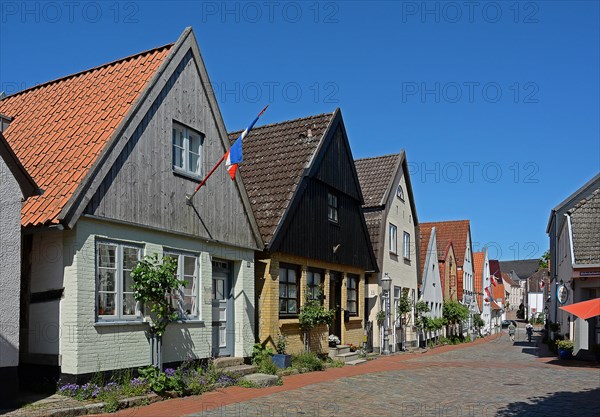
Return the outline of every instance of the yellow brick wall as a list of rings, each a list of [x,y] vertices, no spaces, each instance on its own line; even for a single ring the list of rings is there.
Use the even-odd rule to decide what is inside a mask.
[[[304,336],[298,325],[298,319],[294,318],[279,319],[279,264],[284,263],[300,266],[300,274],[299,299],[302,304],[304,299],[307,280],[307,272],[310,267],[324,270],[323,289],[325,298],[324,302],[325,308],[329,307],[330,296],[329,292],[330,270],[342,273],[342,308],[346,309],[347,297],[346,287],[347,281],[347,273],[359,275],[358,296],[358,316],[350,318],[350,322],[343,322],[343,312],[342,316],[342,334],[338,335],[344,344],[362,345],[364,330],[363,326],[364,320],[365,277],[364,271],[359,269],[337,264],[332,264],[299,257],[276,253],[272,254],[270,258],[258,259],[256,270],[256,287],[258,296],[259,320],[259,338],[261,343],[274,348],[274,344],[280,332],[286,337],[288,342],[287,353],[293,354],[304,351]],[[311,351],[319,353],[326,353],[328,349],[328,331],[327,326],[319,326],[311,331],[309,338]]]

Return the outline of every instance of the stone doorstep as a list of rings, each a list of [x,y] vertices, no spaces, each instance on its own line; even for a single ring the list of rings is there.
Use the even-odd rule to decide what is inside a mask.
[[[59,409],[45,411],[41,409],[32,410],[37,414],[42,415],[45,417],[72,417],[89,414],[98,414],[103,413],[104,403],[94,403],[75,407]],[[123,399],[119,401],[119,409],[123,409],[157,402],[162,400],[162,398],[156,394],[152,393],[147,395]]]
[[[229,367],[220,368],[221,371],[227,372],[239,377],[245,376],[256,372],[257,368],[253,365],[247,365],[241,364],[243,365],[227,366]]]
[[[367,361],[366,359],[356,359],[356,360],[345,362],[345,365],[353,365],[351,366],[358,365],[364,363],[368,362]]]
[[[359,359],[359,354],[356,352],[349,352],[337,355],[335,359],[341,360],[345,363]]]
[[[261,387],[265,387],[272,386],[277,384],[279,380],[279,376],[260,373],[253,374],[247,375],[241,378],[243,380],[248,381],[257,385]]]
[[[241,365],[244,363],[244,359],[240,357],[219,357],[221,358],[216,358],[213,362],[213,364],[216,369],[220,369],[230,367]]]

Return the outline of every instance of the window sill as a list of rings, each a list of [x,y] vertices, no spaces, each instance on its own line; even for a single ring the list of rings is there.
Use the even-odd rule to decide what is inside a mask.
[[[350,316],[348,322],[353,323],[362,322],[362,318],[358,316]]]
[[[299,319],[298,317],[294,318],[290,317],[285,317],[283,318],[279,318],[279,323],[280,325],[293,324],[297,324],[299,323]]]
[[[172,167],[173,172],[174,174],[196,182],[201,182],[203,179],[201,175],[196,174],[180,169],[181,168]]]
[[[183,320],[179,319],[181,320],[172,321],[171,324],[193,324],[204,325],[205,323],[205,321],[200,319],[195,319]]]
[[[122,326],[126,326],[143,325],[147,325],[148,323],[143,321],[140,319],[138,320],[117,320],[111,321],[107,320],[101,321],[96,321],[94,324],[95,327],[99,327]]]

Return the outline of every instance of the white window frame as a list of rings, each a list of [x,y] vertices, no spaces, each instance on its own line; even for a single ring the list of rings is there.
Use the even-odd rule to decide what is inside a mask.
[[[171,150],[172,156],[171,164],[174,171],[179,173],[199,179],[201,179],[203,175],[203,152],[205,135],[178,122],[173,121],[172,130]],[[175,148],[183,150],[182,161],[183,166],[175,165]],[[199,137],[199,146],[197,150],[191,149],[190,138],[193,135]],[[193,170],[190,166],[189,161],[191,154],[197,155],[198,157],[197,169]],[[181,146],[175,143],[176,133],[180,132],[183,134],[182,142]]]
[[[403,202],[405,201],[404,192],[403,188],[401,184],[400,183],[397,187],[396,192],[396,196]]]
[[[408,232],[404,231],[403,236],[403,255],[404,259],[409,260],[410,260],[410,235]]]
[[[184,258],[194,258],[194,269],[191,293],[190,296],[195,298],[195,306],[192,302],[193,310],[189,313],[187,313],[184,308],[184,292],[185,286],[180,286],[176,294],[172,295],[177,302],[177,308],[179,320],[185,321],[188,320],[200,320],[200,308],[199,304],[200,300],[200,272],[199,258],[198,254],[170,249],[163,249],[163,256],[167,256],[177,258],[177,268],[176,275],[179,280],[184,280],[185,276],[185,265]]]
[[[142,248],[138,245],[128,242],[118,242],[106,240],[97,240],[95,252],[96,260],[96,265],[95,280],[96,284],[95,299],[95,313],[98,321],[136,321],[142,319],[142,310],[140,302],[136,302],[136,313],[132,315],[126,315],[122,313],[123,307],[124,293],[132,293],[132,291],[123,291],[124,270],[123,269],[123,248],[129,248],[137,250],[138,256],[138,261],[141,260]],[[99,297],[100,293],[111,293],[106,291],[100,291],[100,269],[105,267],[100,267],[100,245],[111,246],[115,247],[115,314],[99,314]]]
[[[397,226],[391,223],[389,223],[389,252],[395,255],[397,255]]]

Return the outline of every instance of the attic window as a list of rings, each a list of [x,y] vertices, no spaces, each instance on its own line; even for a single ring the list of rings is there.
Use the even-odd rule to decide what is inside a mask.
[[[402,187],[401,185],[398,185],[396,192],[397,197],[402,201],[404,202],[405,201],[403,188]]]
[[[202,174],[202,152],[204,139],[204,135],[178,123],[173,122],[172,137],[172,165],[175,172],[191,175],[196,178],[201,178]]]
[[[8,127],[10,123],[13,119],[3,114],[0,114],[0,133],[3,133]]]
[[[328,192],[328,196],[327,200],[328,206],[328,220],[335,223],[338,223],[338,197],[330,192]]]

